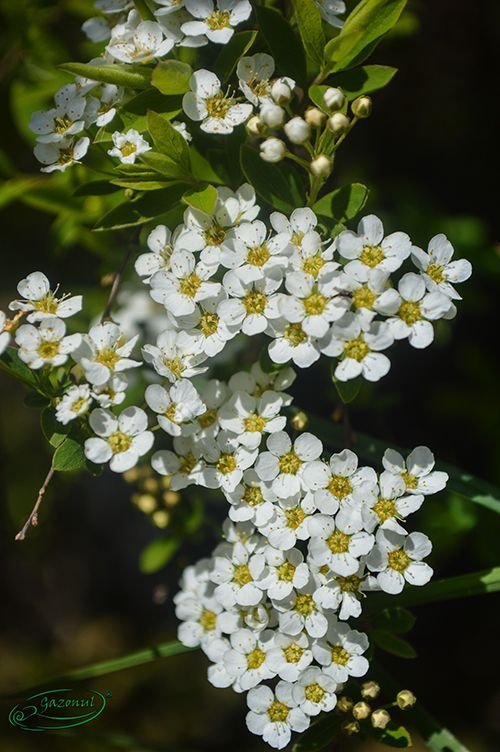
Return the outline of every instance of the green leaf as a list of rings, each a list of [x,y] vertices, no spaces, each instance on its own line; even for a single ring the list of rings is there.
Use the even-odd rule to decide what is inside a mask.
[[[170,178],[175,178],[186,177],[186,173],[183,169],[183,165],[173,161],[166,155],[152,151],[142,154],[141,158],[146,165],[157,173]],[[156,175],[156,179],[158,179],[158,175]]]
[[[320,720],[313,723],[308,730],[301,734],[292,748],[292,752],[318,752],[328,745],[339,732],[341,725],[344,720],[343,716],[330,713],[321,718]]]
[[[151,80],[151,84],[163,94],[168,95],[182,95],[190,89],[189,82],[193,72],[191,66],[185,63],[175,60],[166,60],[158,63],[153,70]]]
[[[133,180],[122,179],[114,180],[113,184],[119,187],[136,191],[154,191],[164,189],[173,183],[167,180],[163,181],[158,180],[158,175],[156,175],[154,181],[153,179]]]
[[[87,182],[79,186],[73,193],[74,196],[90,196],[105,195],[116,192],[117,188],[112,185],[109,181],[101,180]]]
[[[63,442],[59,444],[54,454],[52,465],[55,471],[66,472],[75,471],[84,469],[86,464],[86,460],[84,452],[83,445],[71,437],[67,437]]]
[[[187,187],[185,183],[179,182],[170,185],[162,190],[156,191],[134,201],[127,201],[119,205],[104,215],[97,223],[93,230],[100,231],[112,231],[143,224],[154,218],[164,214],[173,207],[176,207],[183,193]]]
[[[185,193],[182,197],[182,202],[193,208],[199,210],[208,215],[212,215],[216,206],[218,195],[216,188],[210,185],[200,191],[193,191]]]
[[[385,729],[375,729],[368,725],[365,727],[369,736],[377,740],[377,741],[390,747],[401,748],[406,748],[412,746],[412,739],[410,734],[404,726],[398,726],[389,724]]]
[[[313,64],[314,70],[319,70],[323,62],[323,54],[326,41],[320,12],[317,3],[312,0],[293,0],[293,5],[300,35],[307,55]]]
[[[190,146],[191,167],[194,178],[198,180],[211,183],[222,184],[225,182],[224,178],[216,172],[210,161],[195,148],[196,147]]]
[[[149,109],[161,114],[168,119],[171,119],[180,113],[182,109],[182,95],[165,96],[155,88],[151,88],[140,92],[123,104],[120,108],[120,112],[138,116],[146,115]]]
[[[365,186],[359,183],[352,183],[354,184],[344,186],[320,198],[313,206],[313,211],[318,215],[329,218],[333,218],[340,223],[344,223],[353,218],[362,210],[366,203],[369,195],[369,189]]]
[[[222,84],[226,83],[232,74],[240,58],[244,56],[251,48],[257,36],[257,31],[249,30],[235,33],[227,44],[223,46],[221,51],[215,61],[213,70],[220,80]]]
[[[371,633],[372,641],[383,650],[400,658],[411,659],[415,658],[417,654],[413,647],[409,642],[402,638],[385,629],[373,629]]]
[[[70,429],[56,420],[55,409],[48,407],[41,412],[41,426],[43,434],[49,443],[55,448],[61,445],[66,439]]]
[[[65,63],[59,66],[60,69],[78,76],[82,76],[90,79],[90,80],[113,84],[127,88],[136,89],[147,89],[151,83],[152,73],[151,69],[147,67],[130,65],[95,65],[80,63]]]
[[[342,71],[365,59],[388,31],[396,24],[408,0],[362,0],[354,9],[347,19],[339,34],[330,41],[325,48],[326,72]]]
[[[337,74],[332,83],[337,87],[341,88],[349,102],[360,96],[368,94],[381,89],[388,85],[398,71],[395,67],[379,65],[367,65]]]
[[[306,80],[306,65],[302,45],[298,45],[298,40],[289,23],[281,13],[270,8],[257,6],[255,10],[262,34],[271,53],[276,62],[277,72],[281,75],[291,76],[300,84],[304,84]]]
[[[170,537],[168,538],[160,538],[153,541],[143,549],[140,556],[139,563],[140,570],[144,573],[151,574],[158,571],[168,563],[180,547],[180,541],[174,538]]]
[[[49,403],[49,399],[43,395],[37,392],[29,392],[24,398],[23,403],[28,407],[37,409],[46,407]]]
[[[148,130],[151,135],[156,149],[161,153],[168,156],[170,160],[179,164],[184,174],[190,174],[189,148],[184,138],[171,124],[168,120],[153,111],[149,111],[147,117]]]
[[[363,379],[360,377],[346,381],[341,381],[335,378],[334,374],[334,370],[336,363],[333,363],[331,368],[332,380],[339,396],[342,402],[346,404],[353,402],[358,395],[362,387]]]
[[[7,347],[0,357],[0,369],[2,370],[12,377],[22,382],[26,385],[39,391],[38,386],[38,379],[34,371],[29,368],[19,357],[17,351],[14,347]]]
[[[247,146],[242,146],[240,154],[241,167],[249,183],[251,183],[258,194],[276,210],[290,213],[295,207],[303,205],[303,199],[294,180],[294,174],[291,167],[283,164],[278,165],[264,162],[255,150]]]
[[[414,615],[408,609],[398,606],[387,608],[376,614],[373,621],[373,628],[388,630],[395,633],[404,633],[410,631],[413,627],[416,620]]]

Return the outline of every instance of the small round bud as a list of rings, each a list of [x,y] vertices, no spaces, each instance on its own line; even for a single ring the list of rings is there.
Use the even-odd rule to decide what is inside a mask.
[[[127,483],[134,483],[138,480],[139,476],[139,475],[137,467],[134,467],[122,474],[124,479]]]
[[[313,175],[317,177],[327,178],[330,174],[332,170],[332,160],[325,155],[321,155],[311,162],[310,169]]]
[[[310,108],[306,110],[304,117],[306,122],[313,128],[321,128],[324,124],[326,120],[326,115],[318,108]]]
[[[287,122],[284,127],[285,134],[292,144],[303,144],[309,140],[311,135],[311,129],[308,123],[300,117],[296,116]]]
[[[401,690],[397,695],[396,699],[396,703],[399,708],[403,710],[409,709],[416,703],[417,699],[415,695],[409,690]]]
[[[263,160],[272,163],[276,163],[280,161],[284,158],[286,150],[285,142],[277,138],[267,138],[260,146],[260,155]]]
[[[377,709],[372,713],[371,718],[371,723],[374,728],[384,729],[391,720],[389,713],[384,709]]]
[[[343,106],[345,101],[345,97],[341,89],[332,87],[329,87],[325,92],[323,96],[323,100],[327,108],[332,111],[341,109]]]
[[[363,698],[375,699],[379,695],[380,691],[380,687],[378,683],[374,681],[367,681],[362,684],[361,689],[361,694]]]
[[[361,96],[356,99],[352,102],[351,107],[353,114],[359,118],[366,118],[370,116],[372,111],[372,101],[370,97],[366,96]]]
[[[348,712],[352,709],[353,705],[353,701],[348,697],[347,696],[343,696],[338,700],[336,708],[341,712]]]
[[[163,510],[158,510],[153,513],[152,518],[153,522],[157,527],[162,528],[166,528],[168,525],[170,519],[170,515],[167,511]]]
[[[299,411],[292,417],[291,422],[292,428],[297,431],[302,431],[308,426],[309,420],[307,415],[304,411]]]
[[[367,718],[371,715],[371,708],[366,702],[362,701],[356,703],[353,707],[352,711],[353,717],[357,720],[363,720]]]
[[[133,502],[144,514],[150,514],[156,509],[157,505],[156,498],[151,494],[135,494],[131,497]]]
[[[261,134],[264,128],[264,125],[258,115],[253,115],[247,122],[245,126],[248,134],[251,136],[257,136]]]
[[[155,478],[152,477],[144,479],[143,484],[143,491],[150,493],[157,493],[159,486],[159,481]]]
[[[162,498],[166,506],[170,507],[175,506],[178,504],[181,498],[179,492],[167,490],[162,494]]]
[[[345,722],[341,727],[343,732],[350,736],[360,732],[360,724],[356,721],[351,721],[349,722]]]
[[[270,128],[278,128],[283,124],[285,116],[285,112],[278,104],[268,103],[263,105],[260,111],[260,121],[266,126]]]
[[[350,125],[350,121],[348,117],[341,113],[335,113],[328,119],[327,124],[328,129],[335,135],[333,136],[339,136],[347,131]]]
[[[274,101],[278,104],[286,104],[291,100],[293,93],[292,89],[286,81],[282,79],[278,79],[271,85],[271,96]]]

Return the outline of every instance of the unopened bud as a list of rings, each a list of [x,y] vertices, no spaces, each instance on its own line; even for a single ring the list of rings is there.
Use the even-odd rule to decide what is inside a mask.
[[[303,431],[307,426],[309,422],[308,417],[304,411],[299,411],[292,417],[291,422],[292,428],[297,431]]]
[[[318,108],[309,108],[305,113],[304,117],[307,123],[313,128],[321,128],[324,124],[326,120],[326,115]]]
[[[258,115],[255,115],[249,119],[245,125],[247,132],[250,136],[257,136],[261,134],[264,128],[264,125]]]
[[[352,709],[353,705],[353,701],[348,697],[347,696],[343,696],[338,700],[336,708],[341,712],[348,712]]]
[[[323,100],[327,108],[332,111],[341,109],[343,106],[345,101],[345,97],[341,89],[333,87],[329,87],[325,92],[323,96]]]
[[[153,523],[159,528],[163,528],[167,527],[170,519],[170,516],[168,512],[164,510],[157,510],[152,516]]]
[[[284,126],[284,130],[287,137],[293,144],[303,144],[309,140],[311,135],[311,129],[309,124],[303,119],[297,116],[288,121]]]
[[[284,158],[286,150],[285,144],[282,140],[275,138],[267,138],[260,146],[260,155],[263,160],[272,163],[276,163],[280,161]]]
[[[336,136],[338,136],[346,132],[350,125],[350,121],[348,117],[341,113],[335,113],[328,119],[327,124],[328,129]]]
[[[175,506],[180,502],[181,496],[178,492],[168,490],[162,494],[162,498],[166,506],[170,507]]]
[[[372,713],[371,718],[371,723],[374,728],[384,729],[391,720],[389,713],[384,709],[377,709]]]
[[[139,475],[137,467],[135,467],[123,473],[123,477],[125,481],[129,483],[133,483],[137,481],[139,477]]]
[[[321,155],[311,162],[310,169],[313,175],[317,177],[327,178],[331,174],[332,168],[332,160],[325,155]]]
[[[264,125],[270,128],[278,128],[283,124],[285,116],[285,112],[279,105],[272,103],[268,103],[263,105],[260,111],[260,119]]]
[[[380,691],[380,687],[378,683],[374,681],[366,681],[361,686],[361,694],[363,698],[367,698],[374,699],[379,695]]]
[[[154,493],[158,490],[159,486],[159,484],[156,478],[146,478],[143,482],[143,490],[149,493]]]
[[[360,732],[360,724],[356,721],[351,721],[343,724],[342,725],[342,731],[349,736]]]
[[[361,96],[356,99],[352,102],[351,107],[353,114],[359,118],[366,118],[370,116],[372,111],[372,101],[370,97],[366,96]]]
[[[148,514],[152,513],[156,508],[157,504],[156,499],[152,494],[135,494],[131,497],[133,502],[143,513]]]
[[[371,715],[371,707],[365,702],[361,701],[356,703],[353,707],[352,711],[353,717],[357,720],[363,720],[367,718]]]
[[[291,100],[293,93],[291,86],[283,79],[278,79],[271,85],[271,96],[274,101],[278,104],[286,104]]]
[[[396,701],[397,706],[401,709],[404,710],[411,708],[416,702],[416,696],[409,690],[402,690],[397,694]]]

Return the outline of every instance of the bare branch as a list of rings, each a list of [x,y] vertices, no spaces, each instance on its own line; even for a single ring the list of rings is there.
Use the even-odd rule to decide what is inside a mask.
[[[37,526],[38,522],[38,511],[47,489],[55,472],[54,468],[51,466],[43,483],[40,489],[33,509],[22,529],[15,535],[15,540],[24,540],[30,526]]]

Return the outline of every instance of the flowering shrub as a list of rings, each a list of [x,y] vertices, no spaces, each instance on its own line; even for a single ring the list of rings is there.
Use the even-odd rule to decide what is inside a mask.
[[[371,636],[356,628],[377,591],[396,596],[408,586],[424,586],[431,578],[429,537],[406,529],[406,519],[448,482],[448,473],[435,469],[432,451],[420,445],[405,457],[390,447],[375,460],[381,471],[362,463],[350,445],[336,453],[329,435],[315,436],[288,392],[301,370],[324,358],[343,402],[354,399],[364,380],[376,383],[389,372],[391,345],[402,339],[418,350],[432,345],[436,320],[454,318],[460,297],[455,286],[471,276],[469,261],[453,259],[454,249],[443,233],[432,237],[425,252],[403,231],[386,230],[378,216],[363,213],[369,190],[361,184],[333,187],[335,155],[355,126],[371,116],[371,94],[389,83],[396,71],[388,66],[361,64],[400,17],[405,0],[362,0],[347,18],[344,2],[307,0],[275,4],[202,0],[96,0],[97,15],[83,23],[84,34],[102,46],[102,54],[89,62],[63,65],[75,78],[55,93],[52,109],[33,113],[30,126],[36,138],[34,152],[43,172],[62,172],[83,162],[83,188],[92,196],[92,169],[109,176],[109,192],[122,197],[101,220],[101,229],[142,228],[143,249],[136,243],[135,273],[143,313],[136,315],[133,296],[117,297],[130,249],[114,279],[105,311],[83,331],[75,333],[71,318],[82,311],[82,296],[63,294],[38,270],[19,282],[18,297],[0,317],[2,368],[25,383],[42,412],[43,431],[55,450],[49,473],[19,540],[35,524],[44,492],[54,472],[85,470],[96,475],[106,464],[117,474],[148,466],[175,492],[192,485],[219,491],[227,504],[222,539],[210,556],[186,568],[175,602],[181,644],[202,649],[210,661],[209,682],[247,694],[247,728],[276,749],[288,745],[292,732],[304,732],[319,713],[347,709],[343,686],[368,674]],[[386,709],[373,711],[364,700],[378,696],[375,682],[365,682],[346,733],[362,730],[388,744],[408,737],[394,730]],[[262,354],[250,369],[217,379],[212,370],[247,346],[256,352]],[[414,704],[412,693],[403,690],[395,703],[401,710]]]

